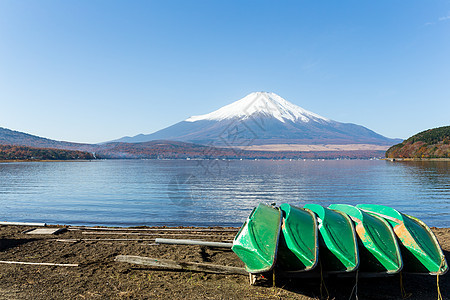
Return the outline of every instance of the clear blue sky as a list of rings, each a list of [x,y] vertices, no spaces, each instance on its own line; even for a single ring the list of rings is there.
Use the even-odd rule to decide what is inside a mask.
[[[0,126],[54,139],[82,142],[101,142],[129,135],[153,132],[192,116],[210,112],[243,97],[252,91],[271,91],[304,108],[337,121],[360,124],[389,137],[405,138],[421,130],[450,124],[450,1],[186,1],[123,1],[101,0],[77,1],[34,1],[0,0]]]

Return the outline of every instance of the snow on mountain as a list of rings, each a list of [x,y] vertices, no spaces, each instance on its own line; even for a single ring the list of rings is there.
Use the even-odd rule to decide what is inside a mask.
[[[264,92],[254,92],[239,100],[234,102],[208,114],[196,116],[192,116],[184,121],[193,122],[204,120],[219,121],[236,118],[244,120],[256,115],[260,117],[272,117],[284,123],[287,120],[294,122],[299,121],[307,123],[313,120],[315,121],[330,122],[330,120],[326,118],[304,109],[296,105],[285,100],[285,99],[274,93]]]

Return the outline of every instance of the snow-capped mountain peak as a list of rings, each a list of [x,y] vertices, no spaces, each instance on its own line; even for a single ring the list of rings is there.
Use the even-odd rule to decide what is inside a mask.
[[[272,117],[277,119],[283,123],[287,121],[298,122],[298,121],[305,122],[315,121],[330,122],[330,120],[326,118],[304,109],[294,104],[289,102],[275,93],[263,92],[254,92],[241,99],[205,115],[193,116],[184,121],[193,122],[203,120],[210,120],[219,121],[229,119],[238,118],[244,120],[254,116],[263,117]]]
[[[204,145],[210,145],[235,148],[244,147],[252,145],[277,145],[281,147],[275,149],[291,149],[289,145],[337,145],[360,144],[391,145],[400,142],[380,135],[362,126],[350,123],[342,123],[328,119],[304,109],[287,101],[274,93],[262,92],[254,92],[243,98],[208,114],[191,117],[185,120],[150,134],[123,138],[115,141],[128,143],[145,142],[155,140],[162,140],[188,142]],[[289,148],[282,148],[287,144]]]

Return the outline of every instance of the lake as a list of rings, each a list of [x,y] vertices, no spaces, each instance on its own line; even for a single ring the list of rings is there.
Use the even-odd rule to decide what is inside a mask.
[[[240,226],[254,207],[260,202],[281,204],[286,202],[300,206],[309,203],[317,203],[326,206],[333,203],[345,203],[349,204],[370,203],[387,205],[424,220],[429,226],[450,227],[450,162],[393,162],[378,160],[331,160],[281,161],[162,160],[101,160],[95,161],[37,162],[0,163],[0,221],[43,222],[50,224],[123,226],[147,225],[188,226]]]

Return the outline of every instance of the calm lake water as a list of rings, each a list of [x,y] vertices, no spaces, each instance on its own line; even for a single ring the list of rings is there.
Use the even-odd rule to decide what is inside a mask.
[[[393,162],[373,160],[308,161],[235,161],[127,160],[110,160],[86,162],[50,162],[0,163],[0,221],[44,222],[52,224],[126,226],[147,225],[240,226],[254,207],[260,202],[280,204],[286,202],[300,206],[309,203],[317,203],[326,206],[333,203],[346,203],[350,204],[373,203],[391,206],[405,213],[413,215],[425,221],[429,226],[450,227],[450,162]]]

